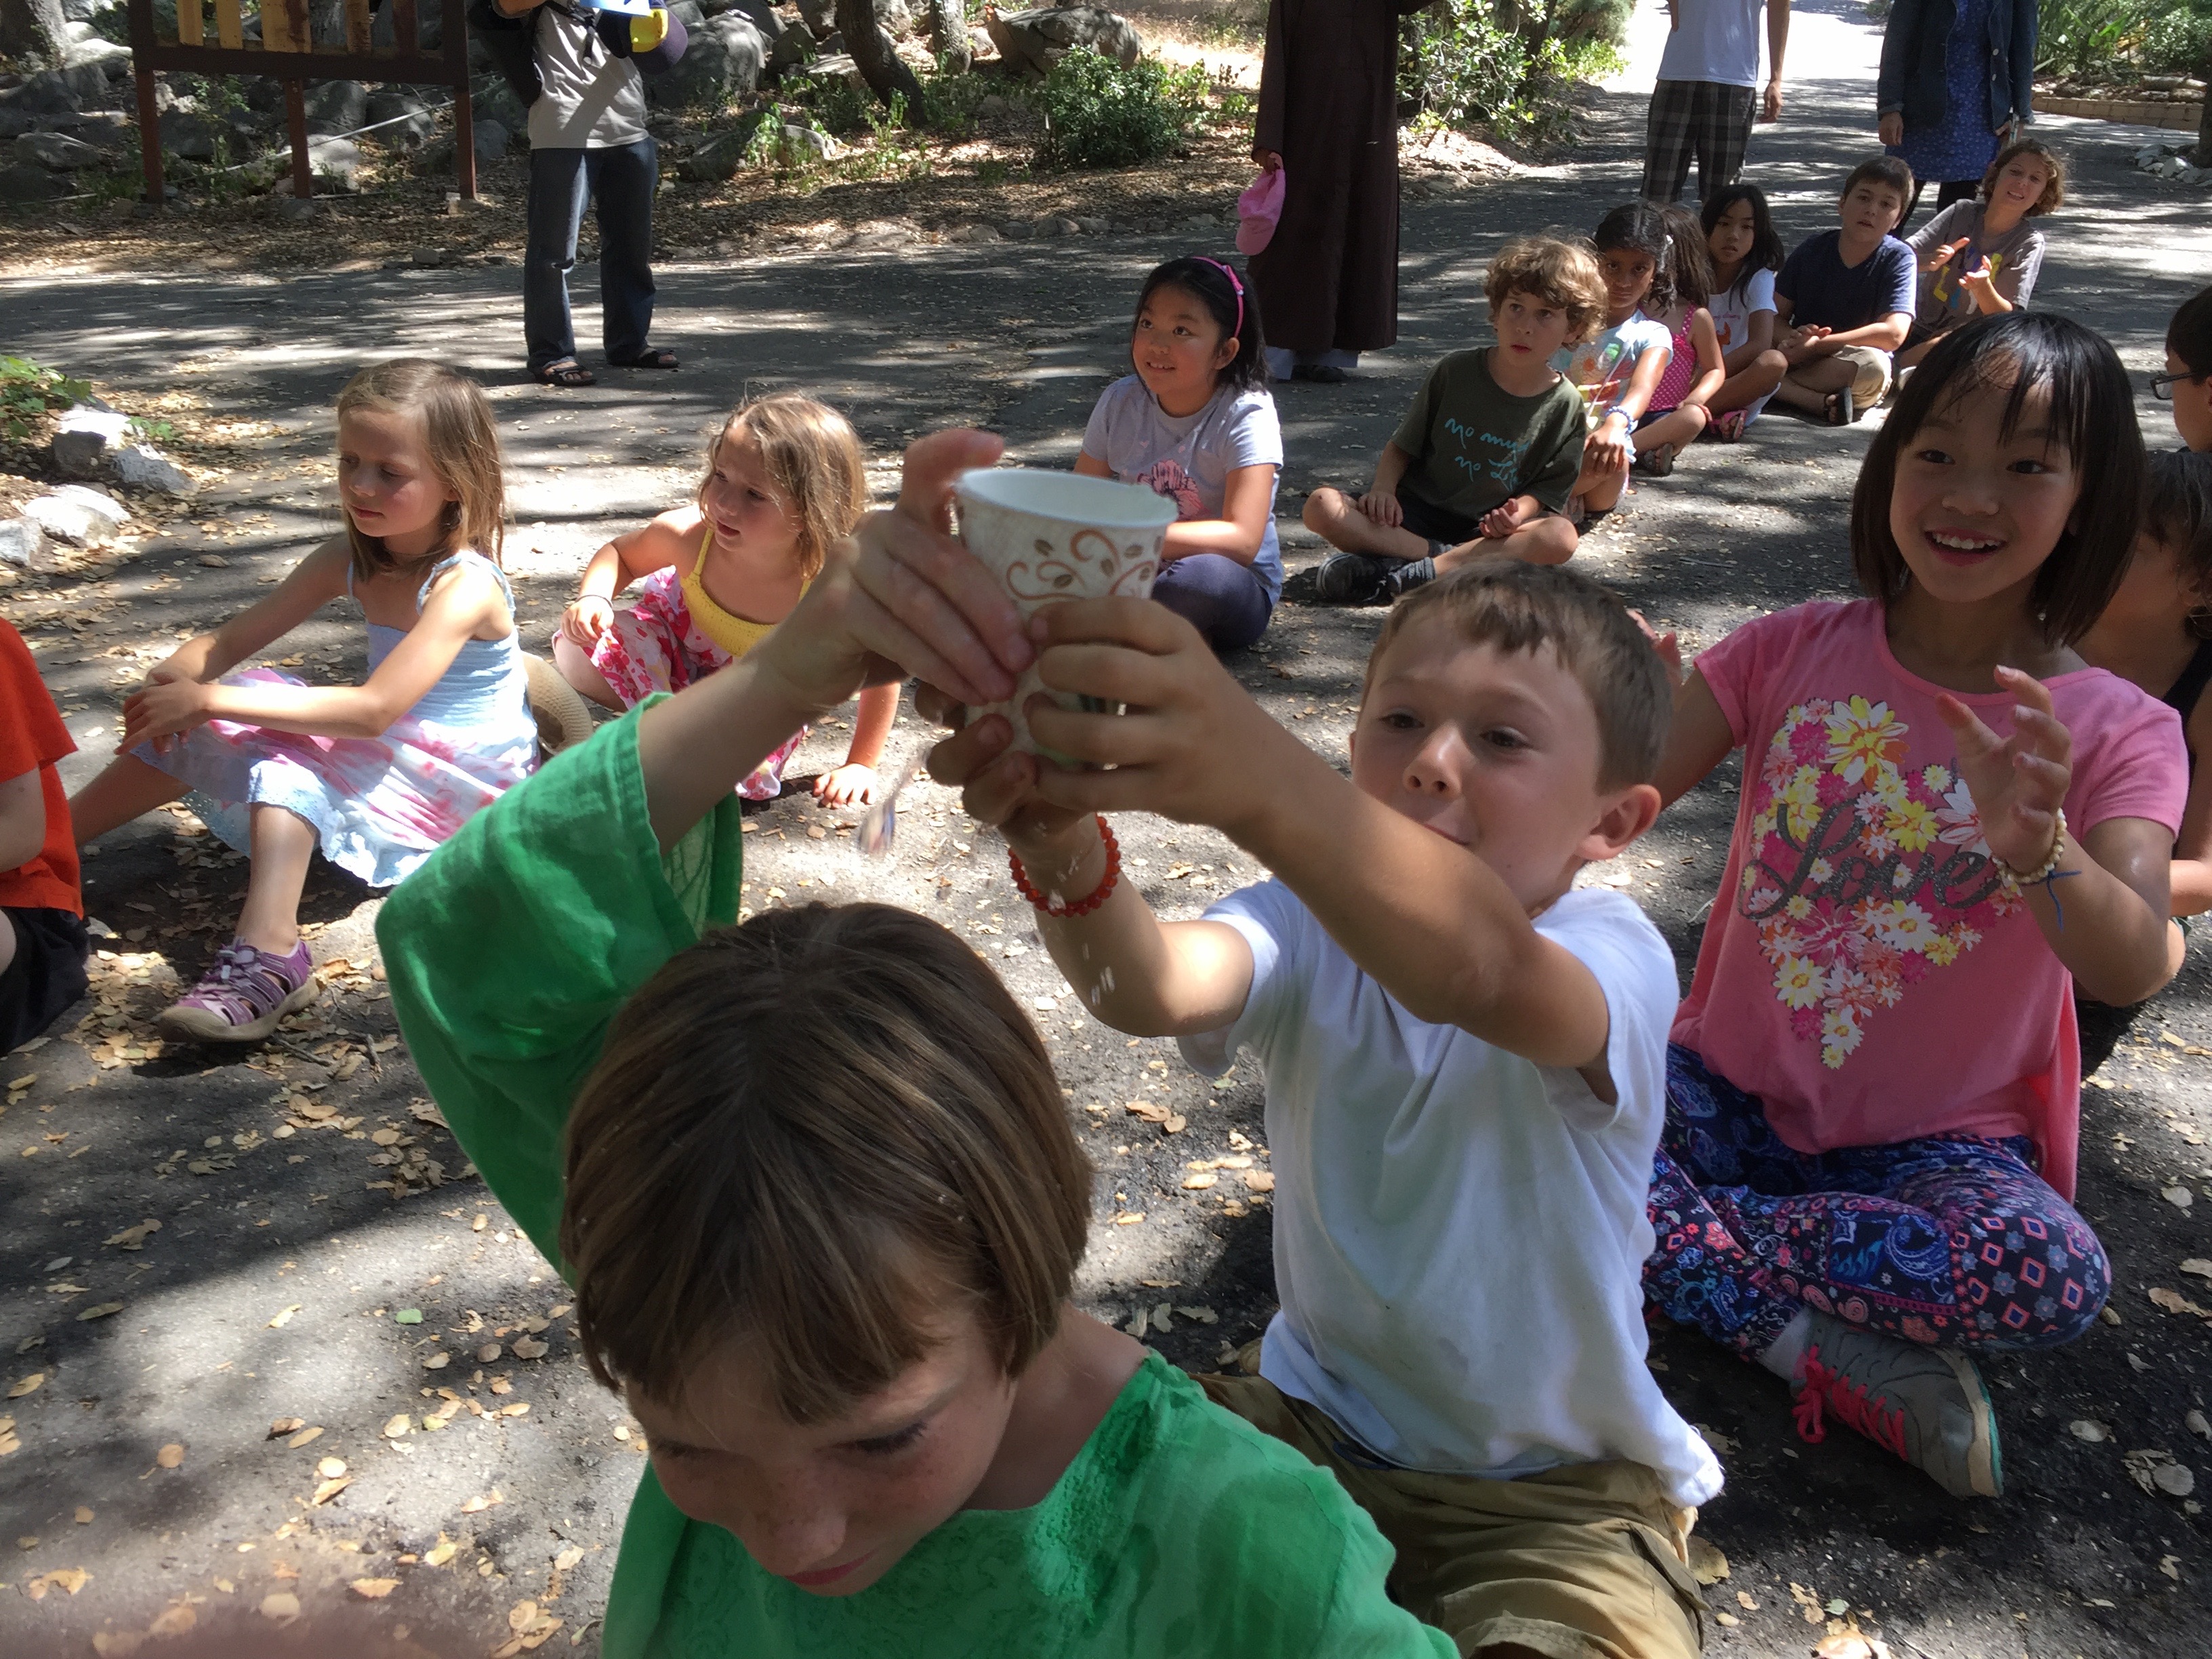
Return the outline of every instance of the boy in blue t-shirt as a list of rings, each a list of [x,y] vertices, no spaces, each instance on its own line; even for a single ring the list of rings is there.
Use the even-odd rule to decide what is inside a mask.
[[[1893,356],[1907,337],[1917,305],[1917,262],[1911,246],[1894,234],[1912,195],[1912,173],[1903,159],[1884,155],[1865,160],[1847,178],[1840,198],[1840,228],[1813,236],[1791,252],[1776,279],[1776,342],[1790,366],[1774,398],[1834,425],[1848,425],[1880,400],[1892,383]]]

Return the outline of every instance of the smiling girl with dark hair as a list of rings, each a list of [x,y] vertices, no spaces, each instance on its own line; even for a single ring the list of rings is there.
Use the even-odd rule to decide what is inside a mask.
[[[2079,1145],[2079,1061],[2071,987],[2116,1006],[2142,1000],[2167,980],[2168,861],[2187,787],[2179,723],[2172,708],[2073,651],[2120,580],[2140,511],[2144,459],[2126,376],[2109,343],[2066,319],[2020,312],[1964,324],[1930,352],[1872,446],[1855,493],[1851,544],[1865,600],[1807,604],[1745,624],[1700,655],[1681,689],[1658,786],[1671,802],[1741,747],[1745,780],[1727,868],[1673,1036],[1668,1119],[1651,1199],[1659,1243],[1644,1281],[1651,1302],[1796,1384],[1800,1431],[1818,1441],[1828,1413],[1923,1469],[1956,1496],[1998,1494],[2002,1469],[1987,1393],[1968,1353],[2057,1346],[2086,1332],[2111,1286],[2101,1244],[2071,1203]]]

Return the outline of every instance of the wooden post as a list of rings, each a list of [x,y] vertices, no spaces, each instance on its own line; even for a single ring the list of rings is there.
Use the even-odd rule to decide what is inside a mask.
[[[216,22],[219,44],[225,49],[238,50],[243,48],[242,21],[240,0],[216,0]]]
[[[288,77],[284,82],[287,115],[292,149],[292,171],[295,196],[304,200],[313,197],[313,177],[308,146],[303,81]]]
[[[473,146],[473,123],[470,89],[465,79],[454,87],[455,156],[457,186],[461,196],[471,201],[477,198],[477,168]]]
[[[262,0],[258,9],[262,29],[262,43],[264,50],[290,52],[297,49],[290,39],[289,15],[283,0]]]
[[[422,54],[416,0],[394,0],[395,46],[398,53],[407,56],[416,56]]]
[[[197,46],[202,44],[204,37],[204,24],[200,0],[178,0],[179,37],[181,44]]]
[[[152,72],[142,69],[135,73],[138,118],[141,132],[142,159],[147,200],[157,207],[166,198],[159,131],[155,76]]]
[[[345,0],[345,30],[349,52],[365,54],[372,49],[372,16],[368,0]]]

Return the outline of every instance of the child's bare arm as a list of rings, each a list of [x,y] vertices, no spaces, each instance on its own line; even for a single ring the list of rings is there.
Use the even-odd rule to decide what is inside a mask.
[[[2199,768],[2192,773],[2180,834],[2174,843],[2170,878],[2172,913],[2176,916],[2198,915],[2212,909],[2212,768]],[[2201,755],[2212,742],[2212,702],[2201,698],[2188,720],[2188,737],[2191,751]]]
[[[814,797],[823,805],[838,807],[873,805],[880,781],[876,774],[887,738],[896,718],[900,689],[895,682],[869,687],[860,695],[852,737],[845,760],[838,768],[816,779]]]
[[[1480,858],[1365,795],[1253,704],[1187,623],[1142,601],[1101,600],[1052,606],[1043,618],[1046,684],[1131,705],[1127,716],[1073,714],[1039,700],[1028,711],[1039,742],[1105,770],[1066,771],[1014,754],[995,761],[1014,793],[1032,782],[1037,799],[1062,811],[1144,810],[1219,828],[1291,886],[1340,948],[1419,1019],[1459,1027],[1542,1064],[1585,1067],[1601,1060],[1610,1022],[1597,980],[1569,952],[1540,936],[1503,881]],[[1178,975],[1172,1013],[1188,1018],[1183,1030],[1221,1024],[1242,1005],[1202,1010],[1194,1006],[1224,988],[1220,968],[1186,957],[1155,966]],[[1067,878],[1069,897],[1080,899],[1096,857],[1088,854]],[[1079,951],[1071,981],[1089,997]]]
[[[267,596],[210,631],[185,641],[145,676],[149,686],[179,680],[204,681],[216,679],[303,622],[324,605],[343,595],[351,548],[342,533],[327,538],[301,559]]]
[[[37,768],[0,782],[0,872],[15,871],[38,856],[45,843],[47,827],[41,772]]]
[[[1691,324],[1691,346],[1697,362],[1698,374],[1683,397],[1683,405],[1704,406],[1724,383],[1728,372],[1710,312],[1701,307],[1693,313]]]
[[[1710,775],[1735,746],[1735,734],[1705,678],[1692,667],[1677,690],[1666,745],[1655,781],[1663,805],[1669,805]]]

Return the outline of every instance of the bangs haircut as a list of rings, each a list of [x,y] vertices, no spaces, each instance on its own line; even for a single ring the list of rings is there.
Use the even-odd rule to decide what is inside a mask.
[[[2189,631],[2199,638],[2212,636],[2212,454],[2179,451],[2157,453],[2149,459],[2142,530],[2174,552],[2178,565],[2193,595]]]
[[[503,464],[493,410],[478,383],[437,361],[402,357],[359,370],[341,391],[334,410],[338,421],[356,413],[395,414],[416,422],[426,458],[441,483],[458,498],[444,506],[438,541],[419,558],[404,562],[408,568],[424,568],[459,549],[472,549],[499,566],[502,562],[505,513]],[[341,506],[355,579],[364,581],[403,566],[385,547],[384,538],[362,532]]]
[[[1235,337],[1238,348],[1232,360],[1217,373],[1217,382],[1243,392],[1264,388],[1273,378],[1267,362],[1259,302],[1249,282],[1224,262],[1200,256],[1183,256],[1162,263],[1146,276],[1131,320],[1132,368],[1136,325],[1158,289],[1176,287],[1198,301],[1226,339]]]
[[[780,393],[748,401],[732,412],[712,441],[695,501],[702,506],[721,442],[733,436],[750,437],[759,449],[765,470],[799,524],[799,548],[802,576],[810,582],[823,568],[830,545],[851,534],[869,504],[865,462],[857,434],[844,416],[817,399],[793,393]]]
[[[2084,634],[2108,604],[2125,573],[2142,512],[2146,462],[2131,387],[2114,349],[2100,334],[2055,313],[2022,311],[1978,318],[1943,335],[1905,384],[1893,410],[1870,445],[1853,494],[1850,531],[1854,570],[1862,589],[1887,606],[1904,592],[1911,574],[1888,523],[1899,453],[1916,441],[1922,425],[1978,392],[2003,394],[2001,432],[2008,440],[2019,429],[2031,397],[2047,397],[2051,448],[2065,453],[2082,483],[2066,529],[2036,574],[2029,600],[2046,641],[2069,645]]]
[[[1862,183],[1885,186],[1897,192],[1899,199],[1899,218],[1888,233],[1893,234],[1911,206],[1915,186],[1911,167],[1903,158],[1885,154],[1869,157],[1856,166],[1845,179],[1838,199],[1847,198]]]
[[[674,1405],[704,1364],[734,1343],[760,1364],[779,1409],[795,1424],[835,1418],[879,1391],[944,1341],[948,1322],[971,1313],[1006,1376],[1020,1374],[1054,1334],[1085,1243],[1092,1177],[1040,1037],[999,979],[975,952],[939,924],[890,905],[815,905],[775,909],[705,938],[667,963],[620,1011],[573,1110],[565,1141],[566,1200],[559,1245],[574,1278],[579,1340],[595,1377]]]
[[[1617,207],[1603,216],[1591,240],[1599,254],[1617,251],[1644,253],[1654,262],[1651,283],[1638,307],[1647,316],[1672,308],[1676,300],[1674,240],[1659,205],[1640,200]]]
[[[1491,309],[1497,312],[1512,293],[1526,294],[1563,313],[1568,323],[1568,344],[1583,341],[1605,313],[1607,295],[1595,260],[1587,247],[1554,237],[1534,236],[1512,240],[1493,258],[1485,273],[1484,291]]]
[[[1785,247],[1773,224],[1770,207],[1762,188],[1753,184],[1743,183],[1720,187],[1704,204],[1699,222],[1707,237],[1710,258],[1710,235],[1723,215],[1738,203],[1748,203],[1753,213],[1753,243],[1729,290],[1745,297],[1752,277],[1762,270],[1779,270],[1786,257]]]
[[[2013,161],[2026,158],[2041,162],[2049,175],[2045,187],[2035,204],[2027,210],[2027,217],[2051,213],[2063,205],[2064,199],[2064,166],[2061,157],[2037,138],[2021,138],[2002,148],[1985,171],[1978,195],[1984,203],[1992,198],[1998,178]]]
[[[1666,670],[1648,637],[1617,593],[1568,568],[1500,560],[1465,565],[1413,592],[1391,608],[1367,662],[1362,695],[1363,708],[1380,664],[1394,641],[1412,624],[1432,617],[1448,623],[1468,646],[1487,644],[1505,653],[1532,653],[1549,645],[1588,696],[1596,716],[1600,743],[1598,787],[1607,790],[1652,781],[1662,758],[1671,719],[1673,691]]]

